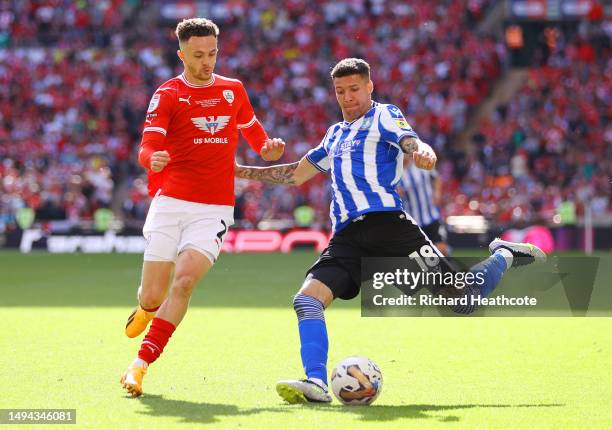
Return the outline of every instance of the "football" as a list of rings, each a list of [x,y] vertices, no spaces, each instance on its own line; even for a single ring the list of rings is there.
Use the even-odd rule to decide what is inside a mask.
[[[332,391],[337,399],[346,405],[369,405],[377,398],[381,391],[383,381],[382,374],[378,366],[372,361],[366,357],[358,356],[354,356],[343,359],[332,371],[331,382]]]

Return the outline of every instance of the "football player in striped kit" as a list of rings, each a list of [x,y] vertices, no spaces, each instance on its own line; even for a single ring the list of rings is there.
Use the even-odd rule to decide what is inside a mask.
[[[406,212],[409,213],[421,228],[425,234],[445,256],[450,256],[450,248],[447,242],[447,234],[445,226],[442,220],[439,205],[441,198],[441,180],[435,169],[429,170],[419,169],[410,157],[404,157],[404,169],[397,187],[398,192],[402,198]]]
[[[450,272],[454,270],[443,260],[440,252],[409,215],[404,212],[396,187],[402,173],[404,155],[413,158],[416,167],[427,170],[434,169],[436,157],[431,147],[420,140],[396,106],[374,102],[372,98],[373,86],[368,63],[361,59],[349,58],[340,61],[331,72],[333,86],[344,120],[331,126],[319,145],[312,149],[298,162],[267,167],[235,166],[235,176],[277,184],[300,185],[322,171],[331,175],[332,201],[330,206],[333,234],[328,246],[310,269],[292,303],[298,319],[302,363],[307,379],[279,381],[276,388],[279,395],[289,403],[326,403],[332,401],[327,386],[327,365],[328,341],[324,310],[337,298],[347,300],[358,296],[361,283],[361,257],[413,257],[438,260],[441,271]],[[481,286],[467,285],[461,290],[454,288],[456,294],[487,297],[493,290],[509,267],[545,260],[546,255],[532,244],[508,242],[496,239],[488,245],[492,255],[469,270],[485,280]],[[476,307],[458,305],[452,308],[457,313],[472,313]]]

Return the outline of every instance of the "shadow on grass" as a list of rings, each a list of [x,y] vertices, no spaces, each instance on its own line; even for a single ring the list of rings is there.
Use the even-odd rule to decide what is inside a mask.
[[[335,405],[329,409],[334,409],[339,413],[355,415],[359,415],[360,419],[366,421],[389,421],[402,418],[415,419],[436,419],[443,422],[451,422],[460,421],[460,417],[452,414],[446,415],[440,414],[445,412],[449,413],[454,410],[476,409],[483,408],[535,408],[564,407],[564,404],[537,404],[468,404],[446,405],[415,404],[411,405],[381,405],[344,407],[339,405]]]
[[[221,421],[225,417],[248,416],[264,412],[283,413],[288,413],[288,409],[279,407],[257,408],[241,408],[236,405],[228,404],[220,404],[201,402],[195,402],[180,400],[167,399],[160,395],[146,394],[137,400],[149,409],[139,413],[145,415],[156,417],[177,417],[181,422],[188,423],[213,423]]]
[[[439,405],[422,404],[408,405],[343,406],[338,404],[326,405],[280,405],[273,407],[249,408],[243,408],[230,404],[219,404],[167,399],[160,395],[149,395],[142,396],[139,401],[146,406],[147,410],[139,413],[155,417],[168,416],[175,417],[186,423],[212,423],[221,421],[225,417],[249,416],[267,412],[285,414],[294,414],[306,409],[314,409],[321,413],[333,413],[337,418],[339,414],[356,416],[363,421],[390,421],[400,419],[434,419],[444,422],[456,422],[461,420],[460,416],[452,415],[451,411],[458,410],[484,408],[539,408],[564,407],[564,404],[473,404]]]

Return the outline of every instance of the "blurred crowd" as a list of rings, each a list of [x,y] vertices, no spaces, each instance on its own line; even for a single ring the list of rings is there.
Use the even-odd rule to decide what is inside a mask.
[[[544,217],[560,198],[579,199],[582,185],[591,186],[594,199],[609,193],[609,168],[601,165],[608,157],[612,131],[606,123],[610,104],[609,47],[588,37],[563,40],[544,68],[532,71],[528,85],[506,106],[502,106],[481,128],[473,143],[475,149],[463,158],[454,143],[468,116],[486,97],[507,62],[503,41],[474,31],[492,2],[488,0],[444,0],[435,2],[368,0],[308,1],[232,0],[210,3],[202,13],[220,24],[220,54],[216,72],[244,81],[256,112],[269,134],[289,143],[282,161],[295,162],[321,139],[328,126],[341,118],[330,84],[329,71],[338,59],[349,56],[365,57],[372,67],[376,101],[398,104],[420,136],[439,152],[446,189],[457,197],[446,206],[447,214],[479,212],[498,222],[511,222],[522,216]],[[149,0],[107,0],[103,1],[49,0],[30,1],[0,0],[0,230],[13,221],[18,210],[32,208],[38,221],[67,220],[75,224],[92,219],[98,208],[112,208],[126,223],[141,224],[147,210],[146,179],[135,160],[148,100],[157,86],[183,69],[176,56],[177,43],[172,33],[177,19],[163,14],[172,3]],[[300,188],[275,187],[237,180],[236,219],[244,226],[256,226],[266,220],[293,222],[296,208],[309,208],[312,215],[302,220],[315,227],[328,227],[328,180],[322,174]],[[239,163],[261,164],[259,157],[242,141],[238,155]],[[609,210],[608,200],[597,205]],[[589,45],[595,54],[586,55]]]
[[[560,36],[542,67],[530,69],[526,83],[507,104],[500,105],[491,116],[482,122],[473,140],[473,153],[467,160],[468,169],[463,177],[459,178],[448,172],[444,181],[448,195],[455,195],[454,200],[445,205],[445,215],[481,214],[504,224],[562,223],[557,210],[565,202],[573,203],[577,217],[584,215],[588,205],[594,218],[602,218],[612,213],[611,196],[612,158],[612,126],[609,122],[612,112],[612,64],[610,34],[606,34],[602,26],[584,26],[573,34]]]
[[[36,221],[63,221],[64,227],[79,226],[82,221],[91,221],[99,208],[111,208],[117,197],[117,189],[133,175],[140,175],[140,169],[134,163],[134,151],[140,139],[144,112],[154,88],[175,72],[164,62],[161,36],[149,46],[146,27],[139,16],[138,1],[107,1],[93,2],[60,0],[42,1],[0,1],[0,52],[0,231],[13,222],[24,209],[33,209]]]

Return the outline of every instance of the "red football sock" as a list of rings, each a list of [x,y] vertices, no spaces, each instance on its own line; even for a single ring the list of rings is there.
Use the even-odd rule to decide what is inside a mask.
[[[151,327],[142,342],[138,355],[139,358],[150,364],[154,362],[159,357],[171,336],[176,328],[173,324],[165,320],[156,317],[152,321]]]

